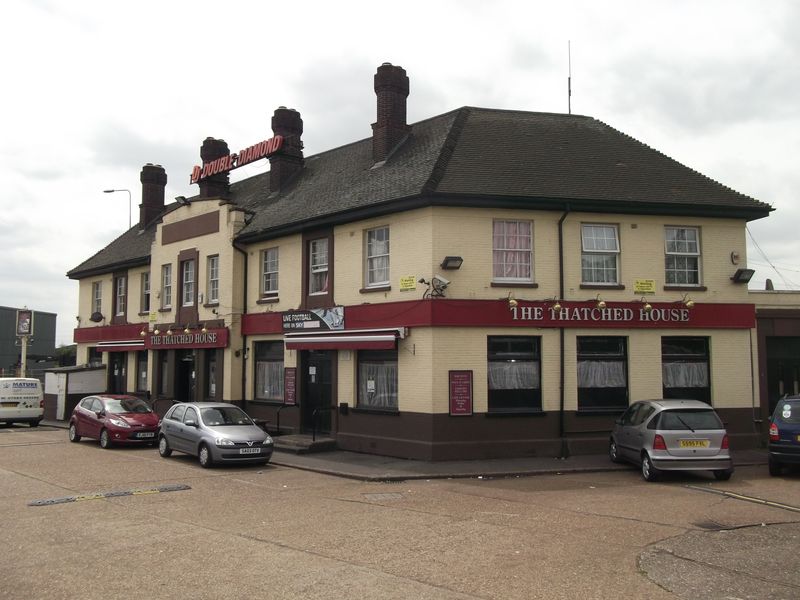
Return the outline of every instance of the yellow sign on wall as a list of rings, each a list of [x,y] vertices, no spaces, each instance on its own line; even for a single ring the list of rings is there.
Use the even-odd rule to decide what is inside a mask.
[[[416,289],[416,276],[406,276],[400,278],[400,285],[399,287],[400,291],[410,291]]]
[[[656,293],[656,284],[655,280],[651,279],[636,279],[634,282],[634,293],[639,294]]]

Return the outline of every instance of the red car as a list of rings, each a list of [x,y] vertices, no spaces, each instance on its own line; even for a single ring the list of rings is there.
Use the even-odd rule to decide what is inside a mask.
[[[83,398],[75,408],[70,418],[69,431],[69,441],[78,443],[82,437],[98,439],[102,448],[106,449],[116,444],[129,443],[142,443],[155,444],[158,429],[159,417],[146,402],[136,397],[125,395],[94,395]]]

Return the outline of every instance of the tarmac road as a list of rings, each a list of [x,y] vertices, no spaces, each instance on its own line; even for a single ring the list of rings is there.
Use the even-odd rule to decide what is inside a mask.
[[[800,507],[800,475],[769,478],[764,465],[740,467],[729,483],[702,476],[671,476],[656,484],[644,483],[633,467],[601,472],[572,470],[564,460],[551,473],[534,477],[417,479],[401,482],[380,482],[338,477],[280,465],[204,470],[191,457],[160,458],[154,448],[101,449],[95,441],[70,444],[63,429],[14,427],[0,430],[0,547],[2,551],[0,598],[128,598],[132,595],[154,598],[430,598],[434,599],[477,598],[800,598]],[[78,497],[75,501],[50,505],[35,502]]]

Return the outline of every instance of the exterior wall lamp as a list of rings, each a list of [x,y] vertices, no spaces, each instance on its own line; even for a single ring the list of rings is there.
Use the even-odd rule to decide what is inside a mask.
[[[735,283],[749,283],[755,272],[753,269],[742,268],[738,269],[730,279]]]
[[[648,302],[644,296],[642,296],[640,300],[640,301],[643,305],[643,309],[646,313],[650,313],[653,309],[652,305]]]
[[[459,256],[445,256],[445,257],[440,266],[444,269],[453,270],[457,270],[462,266],[463,262],[463,258]]]
[[[508,308],[511,309],[516,308],[518,305],[518,301],[513,297],[513,293],[511,292],[510,291],[507,297]]]
[[[606,308],[606,302],[600,298],[599,292],[594,300],[596,304],[596,308],[602,309]]]

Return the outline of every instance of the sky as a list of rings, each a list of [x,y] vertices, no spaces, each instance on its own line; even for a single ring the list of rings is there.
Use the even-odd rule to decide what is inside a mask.
[[[138,177],[145,163],[163,164],[168,176],[166,199],[198,193],[188,180],[205,137],[225,138],[232,152],[272,136],[269,119],[279,105],[297,109],[303,118],[306,157],[370,136],[375,114],[373,75],[383,61],[404,67],[411,81],[407,118],[410,124],[463,106],[567,113],[571,73],[571,113],[592,116],[735,190],[773,206],[772,215],[748,224],[748,266],[756,271],[749,288],[763,290],[768,277],[777,289],[800,289],[800,242],[798,238],[800,174],[800,3],[790,0],[548,1],[407,0],[397,3],[305,0],[301,2],[174,0],[11,0],[2,4],[3,95],[0,104],[0,305],[57,313],[56,345],[71,344],[78,311],[78,283],[65,275],[137,222],[142,188]],[[232,182],[268,170],[266,159],[232,171]]]

